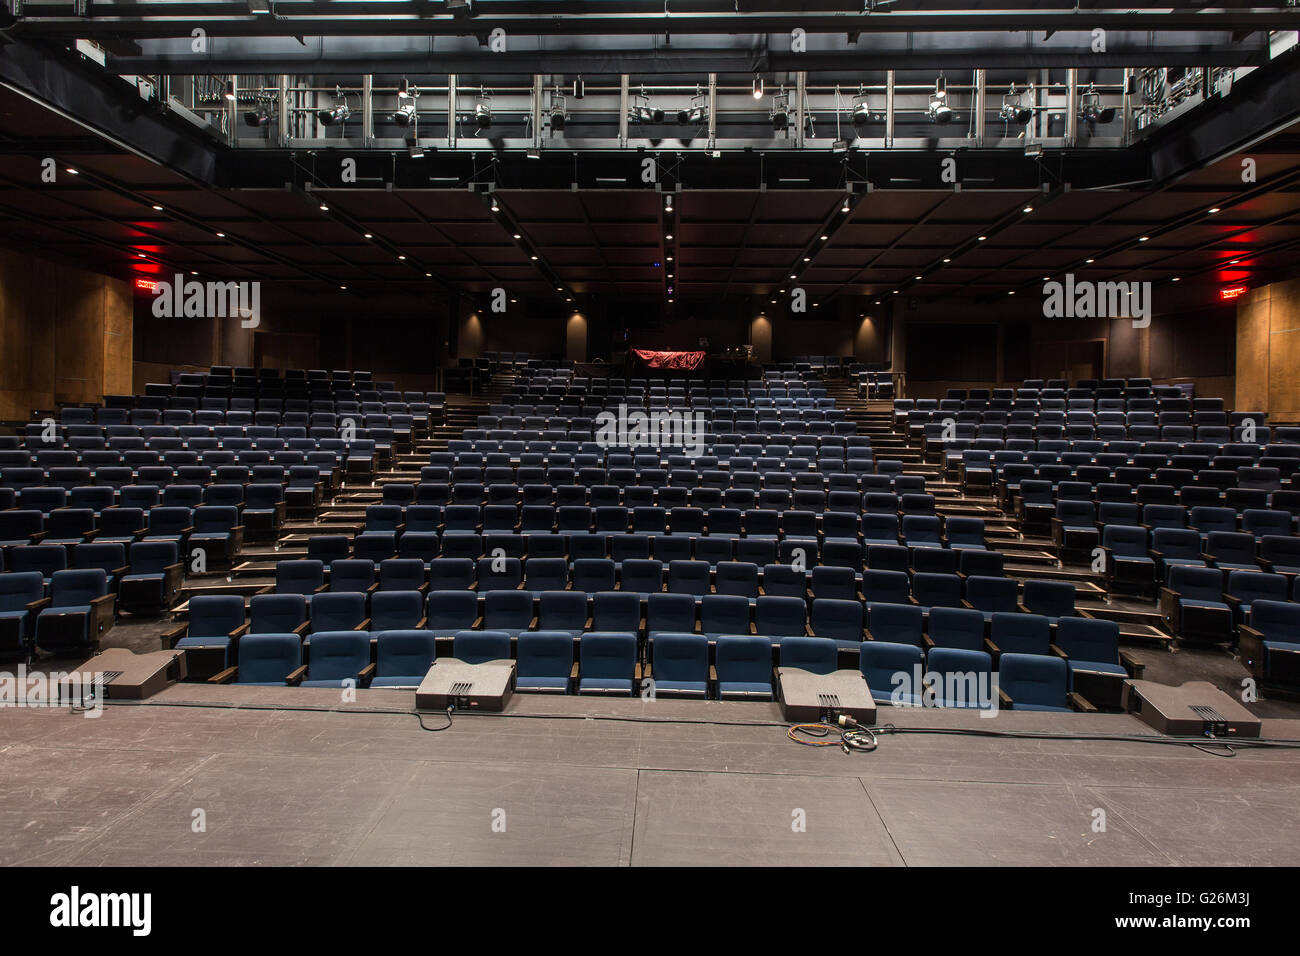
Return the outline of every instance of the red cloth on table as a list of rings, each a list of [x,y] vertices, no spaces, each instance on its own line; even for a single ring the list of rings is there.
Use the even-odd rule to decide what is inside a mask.
[[[658,368],[688,370],[694,370],[702,364],[706,356],[705,351],[661,351],[638,349],[632,349],[633,354],[652,368]]]

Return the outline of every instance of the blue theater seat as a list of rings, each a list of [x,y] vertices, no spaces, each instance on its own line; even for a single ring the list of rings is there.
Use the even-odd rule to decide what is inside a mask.
[[[436,640],[433,634],[426,630],[412,629],[392,629],[378,632],[376,636],[376,668],[369,686],[375,688],[409,688],[418,687],[436,659]]]

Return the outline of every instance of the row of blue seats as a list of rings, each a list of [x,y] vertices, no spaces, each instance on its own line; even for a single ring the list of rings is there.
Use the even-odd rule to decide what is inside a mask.
[[[507,452],[516,457],[524,451],[547,453],[552,452],[573,454],[640,453],[657,454],[661,457],[685,454],[684,449],[667,444],[654,448],[639,448],[595,441],[592,437],[566,436],[554,441],[538,441],[534,444],[518,439],[489,439],[485,436],[450,439],[447,444],[449,453],[457,456],[469,452]],[[795,446],[816,449],[871,447],[871,438],[866,435],[809,435],[797,440],[782,436],[758,435],[738,441],[733,435],[720,444],[717,438],[706,433],[704,437],[704,453],[727,457],[736,454],[741,443],[755,446],[754,458],[761,454],[761,449],[772,448],[771,454],[789,455]],[[469,429],[467,435],[479,430]],[[815,453],[805,457],[820,457]],[[776,448],[788,449],[777,453]]]
[[[579,639],[575,661],[574,639],[562,632],[539,631],[520,635],[516,643],[516,689],[525,692],[561,693],[764,700],[774,696],[771,653],[764,638],[722,637],[712,647],[697,634],[665,634],[660,638],[651,661],[644,665],[638,660],[635,637],[621,632],[590,632]],[[1000,659],[997,685],[993,679],[993,660],[986,652],[936,648],[924,655],[916,646],[864,643],[859,668],[874,698],[883,704],[1048,711],[1094,710],[1089,702],[1071,689],[1074,675],[1067,661],[1042,655],[1003,654]],[[437,658],[436,641],[417,631],[358,632],[346,631],[319,634],[304,665],[303,647],[292,634],[249,635],[241,640],[241,662],[212,677],[213,682],[273,686],[410,688],[418,685]],[[816,638],[797,638],[781,643],[778,666],[828,674],[838,669],[834,643]],[[510,635],[495,631],[459,632],[453,638],[452,657],[471,664],[511,658]]]
[[[283,506],[242,511],[234,506],[206,505],[195,508],[160,506],[151,509],[127,508],[107,508],[97,516],[84,509],[67,509],[50,513],[57,520],[38,524],[39,512],[5,511],[0,514],[0,569],[43,569],[45,576],[66,566],[68,551],[84,544],[118,544],[129,548],[137,542],[171,541],[182,555],[190,555],[190,548],[201,547],[213,569],[224,568],[243,544],[247,521],[255,533],[274,531],[283,519]]]
[[[1060,485],[1067,485],[1067,499],[1093,505],[1099,518],[1105,515],[1123,519],[1124,523],[1139,523],[1140,507],[1155,504],[1183,508],[1188,514],[1190,523],[1192,511],[1202,514],[1232,512],[1238,522],[1245,511],[1272,511],[1295,515],[1300,507],[1300,489],[1281,489],[1272,492],[1254,488],[1230,488],[1223,491],[1211,488],[1183,486],[1171,502],[1166,486],[1144,486],[1144,498],[1138,499],[1132,486],[1118,484],[1093,487],[1085,498],[1082,487],[1075,495],[1072,483],[1062,482],[1056,485],[1037,479],[1024,479],[1016,486],[1008,486],[1008,498],[1002,506],[1016,515],[1025,533],[1044,534],[1061,503]]]
[[[965,610],[987,623],[995,613],[1035,613],[1054,619],[1075,614],[1075,590],[1069,582],[1026,582],[1022,598],[1020,581],[1008,577],[869,569],[858,576],[839,568],[819,567],[809,570],[783,565],[758,566],[747,562],[723,562],[712,568],[705,562],[638,559],[625,561],[620,569],[608,560],[582,559],[570,566],[563,559],[529,559],[525,568],[515,559],[436,559],[427,566],[415,559],[389,559],[377,564],[367,559],[343,559],[332,561],[327,585],[324,563],[311,558],[277,562],[275,583],[266,593],[297,594],[308,602],[321,593],[356,593],[364,596],[393,590],[427,592],[442,605],[470,604],[489,594],[513,596],[494,600],[516,602],[519,607],[545,593],[569,593],[581,596],[617,593],[640,604],[664,594],[683,596],[702,607],[720,597],[740,599],[748,607],[791,607],[828,599],[869,609],[878,604],[908,605],[927,615],[932,607]]]
[[[767,510],[840,511],[905,514],[934,512],[925,502],[934,496],[918,492],[860,491],[848,481],[834,481],[834,475],[824,488],[802,486],[793,490],[782,487],[752,488],[685,487],[680,485],[548,483],[544,481],[523,484],[467,482],[423,482],[415,486],[413,499],[394,491],[387,500],[396,503],[411,501],[417,506],[444,507],[448,505],[505,505],[574,507],[681,508],[743,510],[758,508]]]
[[[799,559],[807,567],[841,568],[859,576],[863,568],[973,574],[1003,574],[1005,558],[999,551],[977,548],[906,547],[895,540],[866,541],[864,547],[845,547],[832,539],[829,551],[815,538],[741,537],[737,535],[569,535],[546,532],[465,533],[405,530],[400,536],[391,532],[364,532],[351,539],[343,535],[313,535],[307,539],[307,556],[327,563],[349,556],[377,561],[394,556],[421,559],[427,566],[436,560],[476,560],[488,554],[522,559],[559,558],[574,560],[612,560],[616,567],[626,560],[654,558],[661,561],[694,560],[710,564],[738,560],[762,566]]]
[[[1201,539],[1198,532],[1189,531],[1201,541],[1199,553],[1190,550],[1194,545],[1190,537],[1179,538],[1168,533],[1161,536],[1161,551],[1152,549],[1152,532],[1142,526],[1106,525],[1101,530],[1100,545],[1104,560],[1104,573],[1108,589],[1151,594],[1178,564],[1217,569],[1220,573],[1237,570],[1300,573],[1300,555],[1293,537],[1267,535],[1258,540],[1248,532],[1210,531]],[[1180,529],[1160,529],[1166,532],[1176,532]]]

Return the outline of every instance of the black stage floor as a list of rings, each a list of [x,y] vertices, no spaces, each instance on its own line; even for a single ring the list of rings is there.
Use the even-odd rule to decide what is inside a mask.
[[[1247,750],[1227,758],[1184,747],[1127,742],[889,735],[868,755],[800,746],[788,739],[776,704],[514,697],[506,716],[462,715],[445,732],[427,733],[410,713],[347,712],[411,709],[412,692],[359,691],[357,704],[341,705],[338,690],[177,686],[143,704],[110,704],[96,720],[64,711],[7,710],[0,725],[0,862],[9,865],[768,865],[1271,865],[1300,863],[1300,752]],[[1003,712],[992,718],[952,711],[881,709],[879,721],[909,727],[1152,735],[1146,726],[1128,715],[1055,715]],[[1264,736],[1300,738],[1300,720],[1265,719]],[[423,717],[430,728],[447,722],[437,713]]]

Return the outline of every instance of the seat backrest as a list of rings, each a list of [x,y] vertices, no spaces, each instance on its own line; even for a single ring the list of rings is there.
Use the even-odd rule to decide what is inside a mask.
[[[571,634],[563,631],[540,630],[519,635],[517,643],[517,672],[519,677],[530,677],[567,678],[571,672],[573,660],[573,642]]]
[[[404,629],[379,631],[376,638],[376,678],[407,677],[417,679],[422,678],[436,659],[436,640],[428,630]]]
[[[924,655],[921,648],[911,643],[895,643],[883,641],[869,641],[861,646],[859,667],[868,686],[877,699],[883,699],[887,696],[898,703],[913,702],[920,690],[918,678],[924,672]]]
[[[354,592],[325,592],[314,596],[311,602],[310,615],[313,632],[347,630],[354,628],[366,619],[366,594]]]
[[[283,594],[278,593],[254,595],[249,601],[250,631],[254,633],[279,633],[292,631],[306,621],[306,604],[304,596],[300,594]]]
[[[636,657],[637,638],[633,633],[623,633],[591,632],[583,637],[579,642],[580,671],[582,678],[633,680]]]
[[[929,613],[928,634],[937,647],[950,648],[958,648],[975,651],[983,651],[984,622],[983,615],[978,611],[953,607],[933,607]]]
[[[781,641],[779,653],[780,666],[800,669],[818,674],[828,674],[837,670],[837,648],[835,642],[827,638],[815,637],[790,637]]]
[[[455,634],[453,640],[453,657],[467,663],[475,664],[493,660],[510,660],[510,638],[508,633],[501,631],[476,631],[462,630]]]
[[[1044,615],[1012,612],[996,612],[991,616],[990,639],[1002,653],[1033,654],[1050,654],[1051,634],[1050,620]]]
[[[1058,624],[1055,643],[1071,661],[1084,661],[1119,664],[1119,624],[1113,621],[1075,617],[1061,619]]]
[[[999,688],[1013,700],[1013,708],[1017,705],[1027,705],[1066,707],[1069,688],[1069,669],[1067,663],[1059,658],[1044,654],[1003,653],[999,659]]]
[[[719,683],[737,683],[770,685],[772,673],[770,644],[765,638],[744,636],[724,636],[717,639],[715,646],[715,665]]]
[[[338,681],[349,679],[358,679],[360,673],[370,662],[370,633],[363,631],[344,630],[316,632],[312,634],[307,679],[313,681],[319,680]]]
[[[51,577],[50,589],[53,608],[85,605],[107,593],[107,576],[103,569],[98,568],[58,570]]]
[[[239,660],[237,678],[237,683],[282,683],[288,675],[302,665],[302,652],[300,640],[295,633],[256,633],[243,636],[239,644]]]
[[[709,677],[708,658],[709,653],[708,642],[704,636],[687,633],[667,633],[657,637],[653,645],[652,673],[655,680],[707,682]]]

